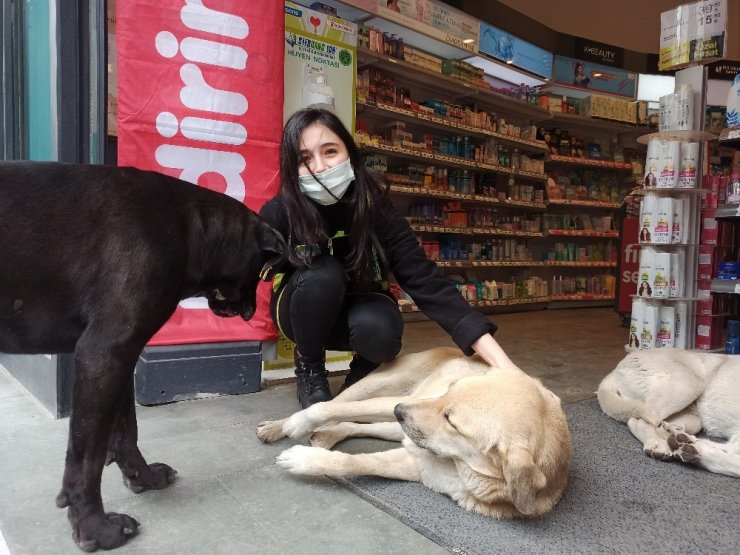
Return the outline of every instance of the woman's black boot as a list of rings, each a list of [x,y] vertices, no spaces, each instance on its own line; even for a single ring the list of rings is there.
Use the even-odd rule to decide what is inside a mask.
[[[297,379],[297,384],[298,398],[299,402],[304,409],[316,403],[331,400],[332,396],[328,381],[328,372],[325,366],[325,354],[316,359],[310,359],[300,355],[296,349],[294,354],[295,372]]]
[[[354,354],[349,366],[349,372],[346,376],[343,384],[340,389],[340,393],[349,387],[353,385],[365,377],[380,366],[380,363],[371,362],[356,354]]]

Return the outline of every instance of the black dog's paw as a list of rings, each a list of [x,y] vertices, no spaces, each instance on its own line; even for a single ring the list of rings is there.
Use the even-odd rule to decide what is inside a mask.
[[[93,552],[99,549],[115,549],[137,534],[140,523],[128,515],[117,513],[106,513],[103,520],[96,519],[85,527],[81,524],[73,527],[73,539],[80,549],[86,552]]]
[[[133,492],[138,494],[151,489],[162,489],[166,487],[174,481],[177,473],[178,472],[166,464],[160,463],[154,463],[145,467],[143,471],[139,472],[134,476],[124,476],[124,484]]]
[[[69,496],[63,488],[55,499],[55,503],[58,508],[65,508],[70,505]]]

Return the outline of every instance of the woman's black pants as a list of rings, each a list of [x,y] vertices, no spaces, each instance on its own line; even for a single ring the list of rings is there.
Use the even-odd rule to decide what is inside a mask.
[[[328,256],[316,258],[310,268],[296,270],[278,295],[273,297],[272,314],[283,334],[295,343],[299,353],[310,360],[323,357],[325,350],[352,351],[369,362],[380,363],[394,359],[400,351],[403,328],[403,321],[396,302],[388,294],[380,293],[352,294],[346,291],[346,273],[342,263]]]

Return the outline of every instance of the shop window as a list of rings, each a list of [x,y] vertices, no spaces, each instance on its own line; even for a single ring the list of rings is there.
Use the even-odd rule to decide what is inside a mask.
[[[5,159],[57,160],[69,162],[101,163],[105,160],[106,140],[106,2],[98,0],[67,0],[63,3],[53,0],[3,0],[0,10],[0,79],[3,84],[3,93],[0,97],[0,158]]]

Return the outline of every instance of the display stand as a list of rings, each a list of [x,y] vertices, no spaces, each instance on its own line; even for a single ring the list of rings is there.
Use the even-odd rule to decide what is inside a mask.
[[[699,290],[698,273],[699,249],[701,238],[700,200],[706,141],[717,137],[703,130],[706,104],[706,70],[703,65],[680,70],[676,73],[675,92],[688,89],[693,91],[693,120],[690,124],[691,130],[670,130],[644,135],[638,138],[639,143],[648,144],[652,141],[679,141],[683,143],[699,142],[698,155],[696,162],[696,181],[693,188],[665,188],[645,187],[644,194],[660,198],[679,199],[688,218],[683,220],[683,240],[679,243],[650,242],[643,237],[635,238],[635,245],[657,249],[659,253],[682,253],[684,266],[677,272],[672,266],[672,280],[682,281],[684,285],[683,294],[656,298],[654,293],[645,294],[646,288],[640,287],[636,296],[644,298],[646,304],[634,302],[630,327],[630,334],[626,350],[673,346],[689,349],[710,347],[705,338],[707,327],[711,328],[711,323],[699,320],[699,306],[704,294]],[[644,259],[649,255],[643,250],[640,263],[641,278],[649,274],[650,263]],[[643,200],[641,219],[648,210]],[[651,170],[646,162],[646,173]],[[638,345],[633,341],[637,334]],[[671,257],[672,262],[678,259]]]

